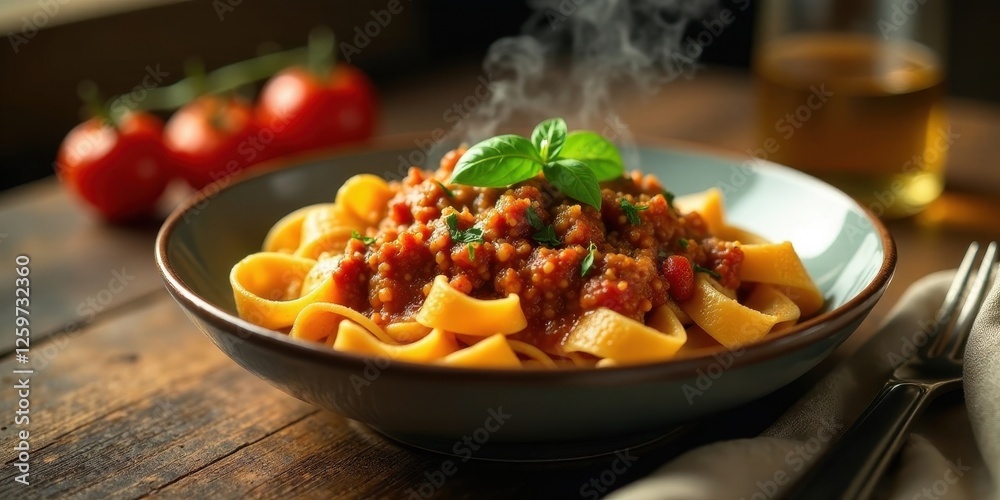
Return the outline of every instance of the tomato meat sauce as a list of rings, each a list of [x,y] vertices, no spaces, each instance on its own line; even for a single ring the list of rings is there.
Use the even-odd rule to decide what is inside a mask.
[[[462,150],[448,153],[435,173],[411,167],[406,178],[389,186],[396,193],[389,203],[387,215],[370,235],[376,237],[373,244],[351,238],[340,261],[331,270],[345,305],[368,315],[380,325],[410,320],[420,309],[436,275],[446,275],[452,287],[478,299],[495,299],[517,294],[528,323],[527,329],[510,337],[559,354],[562,342],[583,314],[603,306],[642,323],[646,314],[667,302],[674,284],[677,300],[689,298],[694,282],[678,285],[677,280],[694,280],[690,272],[678,271],[681,256],[695,269],[716,274],[721,285],[735,290],[740,284],[738,273],[744,255],[736,243],[712,237],[698,213],[681,214],[667,201],[670,196],[656,178],[635,172],[618,180],[602,183],[601,210],[580,203],[559,192],[541,176],[504,188],[482,188],[446,183]],[[452,213],[458,231],[481,230],[481,241],[470,243],[455,241],[447,220]],[[536,235],[550,226],[558,241]],[[584,263],[592,252],[592,264]]]

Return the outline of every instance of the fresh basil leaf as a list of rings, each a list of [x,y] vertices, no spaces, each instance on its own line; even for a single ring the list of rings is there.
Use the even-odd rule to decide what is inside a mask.
[[[561,158],[578,160],[586,164],[595,174],[598,181],[606,181],[621,177],[624,172],[624,165],[618,150],[615,145],[595,132],[589,131],[574,131],[567,135],[561,149],[560,156]]]
[[[601,204],[601,191],[596,177],[593,171],[580,161],[571,159],[563,159],[548,163],[543,168],[543,172],[547,180],[563,193],[570,197],[600,210]]]
[[[714,270],[695,264],[693,264],[692,267],[694,272],[700,272],[705,273],[717,280],[721,279],[721,275]]]
[[[588,248],[588,255],[584,257],[583,261],[581,263],[581,277],[585,277],[593,265],[597,248],[595,244],[591,242]]]
[[[357,230],[353,230],[351,238],[356,239],[361,241],[367,246],[374,244],[376,240],[374,237],[370,237],[361,235]]]
[[[529,205],[528,209],[526,211],[526,216],[529,223],[532,228],[539,230],[544,226],[543,222],[538,215],[532,206]]]
[[[509,134],[495,137],[482,141],[467,150],[459,160],[448,183],[484,187],[504,187],[533,177],[541,171],[542,162],[538,152],[528,139],[517,135]]]
[[[556,159],[559,154],[567,135],[567,123],[561,118],[552,118],[544,121],[538,124],[534,129],[531,136],[531,141],[540,154],[543,163],[549,162],[549,160]]]
[[[466,151],[458,161],[449,183],[483,187],[504,187],[533,177],[541,171],[542,161],[534,145],[527,139],[517,135],[509,134],[491,138],[478,143]]]
[[[548,225],[532,236],[538,242],[552,247],[556,247],[560,244],[560,240],[558,238],[552,225]]]

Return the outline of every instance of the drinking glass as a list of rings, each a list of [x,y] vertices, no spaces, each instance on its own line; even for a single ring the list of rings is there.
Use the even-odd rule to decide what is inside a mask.
[[[753,64],[757,85],[757,136],[768,159],[806,171],[838,186],[881,217],[894,218],[918,213],[942,192],[946,154],[953,141],[945,112],[944,55],[945,2],[941,0],[764,0],[757,28]]]

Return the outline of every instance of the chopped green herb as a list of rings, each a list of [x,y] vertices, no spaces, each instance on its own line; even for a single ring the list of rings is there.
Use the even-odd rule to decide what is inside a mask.
[[[700,272],[705,273],[717,280],[721,279],[721,275],[714,270],[695,264],[692,265],[694,272]]]
[[[664,251],[659,251],[658,253],[658,257],[662,259],[666,259],[669,255]]]
[[[620,208],[624,211],[626,217],[631,224],[638,226],[642,222],[637,212],[646,210],[650,207],[646,206],[636,206],[625,198],[621,198],[619,204]]]
[[[449,235],[454,242],[459,243],[467,243],[468,249],[470,260],[475,260],[475,249],[473,243],[483,243],[482,229],[473,227],[467,230],[460,230],[458,227],[458,218],[456,213],[451,213],[446,218],[446,222],[449,228]]]
[[[591,242],[588,248],[588,255],[584,257],[584,258],[581,264],[581,277],[586,276],[589,271],[593,265],[597,248],[595,244]]]
[[[687,249],[688,247],[688,240],[684,238],[682,238],[678,240],[678,242],[679,246],[683,249]]]
[[[526,212],[527,219],[531,227],[537,230],[541,230],[543,227],[543,223],[542,221],[532,206],[529,206]]]
[[[360,234],[357,230],[353,230],[351,238],[356,239],[362,241],[365,245],[369,246],[375,243],[376,239],[373,237],[364,236]]]
[[[454,193],[443,184],[440,182],[435,180],[434,182],[440,187],[448,198],[454,198]]]
[[[540,243],[554,247],[558,246],[560,242],[556,234],[552,225],[548,225],[533,235],[533,238]]]
[[[668,204],[668,206],[673,207],[674,201],[676,197],[675,194],[669,191],[663,189],[662,193],[666,200]]]

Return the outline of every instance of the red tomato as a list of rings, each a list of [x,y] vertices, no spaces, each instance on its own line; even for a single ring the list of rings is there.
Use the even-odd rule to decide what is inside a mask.
[[[220,178],[235,174],[250,166],[263,160],[265,151],[255,151],[251,145],[255,130],[252,106],[242,99],[209,95],[197,98],[176,112],[167,123],[164,132],[164,143],[173,156],[178,173],[195,189],[200,189]]]
[[[359,70],[352,66],[341,64],[334,67],[326,80],[322,81],[305,68],[297,67],[289,68],[274,76],[263,88],[257,108],[257,120],[261,141],[272,140],[279,151],[289,153],[360,141],[370,138],[374,131],[376,99],[374,88],[366,76]]]
[[[162,123],[154,116],[141,112],[132,112],[123,117],[117,128],[108,125],[99,119],[90,119],[71,130],[64,140],[58,152],[56,170],[61,181],[110,221],[121,222],[147,214],[153,209],[170,178],[167,155],[162,142]]]
[[[670,255],[664,262],[662,267],[663,273],[670,286],[669,291],[670,295],[675,299],[679,301],[684,301],[690,299],[694,292],[694,274],[692,265],[690,261],[687,257],[680,255]]]

